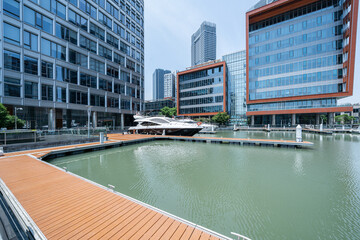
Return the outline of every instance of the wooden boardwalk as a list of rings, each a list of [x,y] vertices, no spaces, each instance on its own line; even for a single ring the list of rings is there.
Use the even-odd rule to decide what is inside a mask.
[[[226,237],[178,218],[122,196],[81,178],[36,159],[52,151],[98,145],[98,142],[78,145],[34,150],[7,154],[0,158],[0,177],[5,183],[43,233],[49,239],[227,239]],[[128,135],[111,135],[108,143],[119,141],[126,141],[149,138],[154,136]]]
[[[175,140],[200,142],[246,144],[264,145],[307,146],[313,144],[308,142],[298,143],[294,141],[280,140],[245,139],[204,137],[182,137],[168,136],[109,134],[109,140],[103,144],[92,143],[40,149],[10,153],[6,153],[4,157],[0,157],[0,177],[5,183],[40,229],[48,239],[231,239],[164,212],[125,196],[111,191],[101,186],[64,171],[40,160],[42,157],[51,156],[55,157],[65,153],[80,153],[85,150],[90,151],[104,149],[104,147],[115,147],[147,141],[162,140]]]

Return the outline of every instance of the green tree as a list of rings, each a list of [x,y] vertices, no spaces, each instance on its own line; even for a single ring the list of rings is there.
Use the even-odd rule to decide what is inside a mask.
[[[0,128],[2,128],[13,129],[15,126],[15,116],[9,114],[9,113],[3,104],[0,103]],[[25,124],[25,121],[20,119],[17,116],[17,126],[18,128],[22,128]]]
[[[162,108],[160,111],[161,114],[167,117],[171,117],[170,118],[177,115],[177,109],[176,107],[172,108],[170,108],[166,106],[167,107]]]
[[[351,123],[352,120],[354,120],[354,117],[352,116],[347,115],[349,114],[341,114],[343,115],[339,115],[335,117],[335,121],[339,124],[341,123],[342,124]]]
[[[322,123],[326,124],[327,122],[327,116],[326,115],[322,115],[321,114],[320,119],[322,122]]]
[[[6,126],[7,117],[9,114],[9,113],[3,104],[0,103],[0,127],[2,128]]]
[[[212,121],[216,122],[216,123],[224,125],[225,124],[229,121],[230,117],[226,112],[219,112],[218,114],[212,117]]]

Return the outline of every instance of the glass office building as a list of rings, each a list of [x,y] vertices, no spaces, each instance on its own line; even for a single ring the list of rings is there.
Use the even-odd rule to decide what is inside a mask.
[[[216,24],[204,21],[201,25],[199,29],[192,35],[191,40],[191,62],[192,66],[202,64],[206,62],[216,60]]]
[[[185,71],[178,72],[177,76],[178,80],[177,105],[178,115],[189,116],[195,117],[196,116],[213,116],[220,112],[227,112],[228,107],[227,96],[227,81],[226,62],[215,61],[199,66],[193,67]]]
[[[164,93],[164,75],[172,72],[169,70],[160,69],[156,69],[153,74],[153,100],[163,99],[165,97]]]
[[[319,124],[319,114],[329,114],[330,124],[333,120],[335,112],[345,112],[351,110],[337,107],[337,99],[352,95],[355,53],[358,1],[328,0],[288,0],[286,1],[260,1],[252,10],[247,13],[247,98],[248,110],[247,115],[252,117],[252,124],[294,125],[299,123],[308,124]]]
[[[26,128],[33,128],[56,129],[87,126],[87,110],[91,107],[91,126],[96,127],[115,123],[117,127],[132,124],[132,115],[143,110],[144,88],[144,4],[143,0],[13,0],[2,0],[0,8],[1,37],[0,42],[1,53],[0,62],[0,100],[8,109],[12,113],[15,107],[23,109],[16,112],[19,117],[26,121]]]
[[[230,124],[245,125],[247,124],[246,107],[246,51],[240,51],[234,53],[223,56],[223,61],[227,62],[226,63],[227,69],[227,78],[229,95],[229,107],[228,111],[230,115]]]

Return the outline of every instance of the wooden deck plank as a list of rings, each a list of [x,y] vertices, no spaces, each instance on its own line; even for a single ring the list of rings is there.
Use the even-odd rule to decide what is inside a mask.
[[[185,224],[181,223],[179,227],[177,229],[172,236],[172,239],[180,239],[182,235],[183,235],[186,230],[188,226]]]
[[[200,240],[209,240],[211,236],[208,234],[204,232],[203,231],[200,237]]]
[[[124,226],[128,223],[146,210],[141,206],[139,205],[120,216],[116,216],[111,219],[110,221],[106,222],[106,225],[98,229],[97,233],[90,238],[87,239],[99,239],[103,238],[103,236],[107,234],[117,226],[121,224],[118,223],[122,223],[121,226]]]
[[[142,236],[140,236],[136,237],[136,235],[131,238],[133,239],[140,239],[144,240],[146,239],[150,239],[153,235],[164,223],[170,219],[169,217],[163,215],[154,225],[143,234],[144,233],[138,234]]]
[[[80,227],[84,225],[90,226],[95,222],[91,220],[89,225],[89,220],[95,218],[97,214],[103,214],[106,210],[108,208],[115,210],[115,204],[119,204],[121,205],[118,201],[114,201],[114,197],[110,196],[105,199],[99,204],[93,204],[89,206],[83,210],[77,210],[77,214],[69,214],[63,219],[59,218],[62,220],[62,224],[56,224],[56,226],[51,226],[48,230],[50,236],[54,236],[61,233],[63,237],[67,234],[72,234],[72,235],[76,234]]]
[[[167,240],[167,239],[171,239],[172,236],[176,230],[177,230],[181,223],[177,221],[174,221],[173,223],[161,237],[160,239]]]
[[[203,232],[197,229],[196,228],[192,234],[189,239],[194,240],[199,240],[202,233]]]
[[[157,214],[152,221],[148,221],[144,226],[132,235],[129,239],[139,239],[152,229],[158,222],[165,221],[167,217],[161,214]]]
[[[170,218],[168,220],[164,222],[164,223],[149,239],[160,239],[161,237],[167,230],[172,224],[175,220]]]
[[[123,230],[121,230],[112,236],[111,238],[124,239],[128,239],[132,237],[136,232],[141,231],[146,231],[146,228],[143,227],[150,222],[150,224],[154,223],[155,222],[162,216],[161,214],[154,211],[152,211],[152,212],[138,222],[127,226],[127,228]]]
[[[113,239],[117,238],[116,235],[120,230],[124,232],[126,232],[128,231],[135,225],[144,218],[147,218],[149,214],[153,214],[154,212],[147,208],[143,207],[142,208],[143,211],[139,212],[139,214],[135,214],[127,218],[127,224],[121,225],[118,224],[112,229],[100,238],[104,239],[108,239],[113,238]]]
[[[78,222],[80,226],[76,229],[76,231],[71,232],[67,235],[63,236],[70,239],[86,238],[87,239],[91,237],[98,232],[95,231],[95,229],[101,229],[101,226],[104,226],[108,221],[116,216],[122,215],[131,209],[136,207],[136,204],[130,201],[124,201],[123,204],[111,208],[107,211],[103,212],[100,214],[89,220],[86,224],[82,224],[82,222]],[[87,233],[83,232],[86,228]]]
[[[0,157],[0,176],[48,239],[151,239],[197,239],[208,236],[201,231],[178,221],[170,217],[108,191],[82,179],[35,159],[28,154],[39,157],[54,151],[67,149],[72,150],[81,147],[98,146],[99,142],[40,149],[5,154],[5,157]],[[119,141],[127,141],[153,138],[156,136],[146,135],[132,135],[108,134],[110,140],[106,143],[113,143]]]
[[[192,234],[195,230],[195,228],[188,226],[183,234],[180,238],[180,240],[186,240],[190,239],[190,238]]]
[[[109,197],[112,201],[111,196],[102,196],[101,193],[96,193],[88,198],[84,196],[83,200],[79,199],[74,201],[74,203],[69,203],[66,209],[62,211],[56,211],[52,216],[39,221],[39,223],[43,223],[44,230],[48,230],[52,225],[57,225],[61,223],[63,225],[68,222],[80,217],[85,213],[94,211],[105,203],[109,202]]]

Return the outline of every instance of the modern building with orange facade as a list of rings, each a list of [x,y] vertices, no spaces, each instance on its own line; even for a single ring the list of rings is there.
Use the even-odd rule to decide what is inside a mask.
[[[226,65],[225,61],[218,61],[209,62],[189,68],[186,71],[178,72],[177,77],[177,114],[181,116],[196,117],[209,117],[215,115],[220,112],[226,112],[228,108],[227,95],[227,80]]]
[[[359,0],[262,0],[246,14],[247,30],[247,116],[251,117],[251,125],[270,124],[275,125],[320,124],[320,115],[327,115],[328,123],[333,124],[335,113],[352,111],[352,107],[339,107],[337,103],[338,99],[353,95],[357,19]]]

